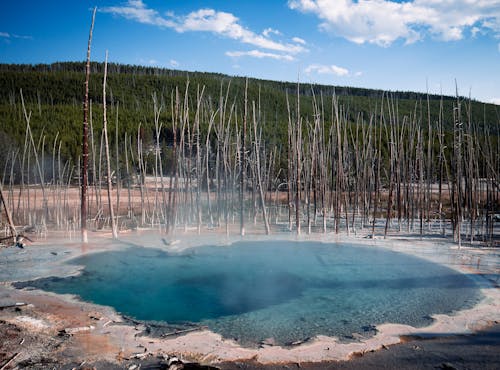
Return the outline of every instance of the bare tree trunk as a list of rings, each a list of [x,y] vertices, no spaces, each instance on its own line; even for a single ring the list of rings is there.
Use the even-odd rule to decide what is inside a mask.
[[[245,209],[244,204],[244,200],[246,169],[246,142],[247,120],[247,113],[248,91],[248,79],[246,79],[245,86],[244,108],[243,125],[241,136],[241,143],[240,166],[240,235],[245,236],[244,213]]]
[[[92,158],[92,178],[93,190],[95,198],[96,205],[95,205],[97,212],[100,208],[100,195],[98,191],[98,182],[96,179],[98,178],[96,166],[96,152],[94,136],[94,132],[92,114],[92,100],[90,100],[89,111],[90,136],[90,142]]]
[[[292,199],[293,177],[292,170],[293,172],[294,152],[293,127],[289,101],[288,98],[288,94],[287,92],[286,97],[288,116],[288,149],[287,162],[288,166],[287,171],[287,192],[288,214],[288,228],[290,232],[292,229]]]
[[[428,131],[427,154],[427,166],[426,170],[427,184],[425,200],[426,202],[426,220],[428,224],[428,230],[431,231],[431,207],[432,201],[431,185],[433,180],[433,176],[432,165],[433,164],[432,157],[432,137],[433,139],[430,112],[430,107],[429,96],[427,93],[427,102],[428,124]]]
[[[259,189],[260,201],[263,214],[264,223],[265,225],[266,235],[270,235],[270,229],[264,197],[264,192],[262,186],[261,172],[260,157],[260,143],[258,143],[257,129],[257,125],[255,107],[255,102],[251,102],[253,103],[252,109],[253,107],[253,117],[254,139],[254,145],[256,160],[256,169],[258,185]]]
[[[43,202],[45,211],[44,213],[47,214],[46,206],[47,208],[47,199],[45,194],[44,177],[42,169],[38,156],[37,148],[36,148],[30,125],[31,113],[28,115],[25,105],[22,90],[20,90],[20,94],[21,98],[23,112],[26,122],[26,126],[27,134],[30,139],[31,146],[33,149],[37,169],[40,180],[42,193]],[[36,203],[36,190],[35,192],[35,205]],[[29,202],[29,197],[28,200]]]
[[[114,213],[111,194],[112,190],[111,168],[108,139],[107,126],[106,98],[106,89],[107,67],[108,54],[106,50],[106,55],[104,69],[103,92],[103,132],[105,143],[105,149],[107,168],[107,191],[109,211],[111,223],[112,233],[113,238],[116,239],[118,235]]]
[[[455,193],[454,199],[455,209],[455,213],[454,217],[455,221],[454,226],[454,237],[460,248],[461,244],[461,234],[462,212],[462,132],[461,111],[461,103],[458,94],[458,87],[457,90],[457,104],[454,110],[454,173],[455,187],[454,185]]]
[[[174,213],[175,215],[174,207],[177,188],[177,165],[178,161],[177,154],[177,124],[179,117],[179,95],[177,87],[175,90],[175,104],[174,101],[174,96],[171,97],[172,125],[173,139],[172,162],[170,174],[169,196],[168,201],[167,234],[174,230],[175,226]],[[174,178],[175,180],[175,186],[174,183]]]
[[[17,234],[17,232],[14,225],[10,211],[8,208],[3,192],[3,187],[1,181],[0,183],[0,202],[3,204],[7,219],[9,228],[13,239],[13,243],[15,243]]]
[[[376,166],[375,181],[375,194],[373,215],[372,232],[371,238],[375,238],[375,228],[378,208],[380,201],[380,187],[381,157],[382,129],[381,124],[378,126],[379,131],[378,140],[376,148],[376,154],[375,152],[377,162]],[[383,118],[383,100],[382,98],[381,109],[381,121]],[[374,134],[377,135],[376,129]]]
[[[87,197],[88,175],[88,111],[89,99],[88,95],[89,89],[90,67],[90,56],[92,36],[96,11],[96,6],[93,11],[92,21],[89,34],[87,53],[87,55],[85,89],[84,104],[83,131],[82,154],[81,181],[81,235],[83,243],[88,243],[87,226]]]
[[[130,219],[134,219],[133,208],[131,201],[131,191],[132,181],[130,172],[129,168],[128,147],[127,133],[125,131],[124,136],[124,144],[125,164],[126,178],[127,194],[128,198],[127,213],[127,218]]]
[[[115,171],[116,177],[116,224],[119,220],[120,206],[120,201],[121,179],[120,162],[119,157],[119,137],[118,132],[119,122],[118,118],[119,110],[119,102],[117,102],[116,107],[116,111],[115,132],[116,166],[116,173]]]
[[[197,104],[197,109],[195,115],[195,126],[193,130],[193,136],[196,136],[196,197],[197,221],[197,226],[198,234],[201,234],[202,214],[201,196],[202,178],[202,170],[201,149],[201,145],[200,120],[202,100],[205,87],[203,86],[201,93],[200,93],[198,85]]]
[[[443,101],[441,97],[440,104],[438,124],[438,135],[439,149],[440,147],[438,160],[439,174],[438,197],[438,211],[440,219],[440,226],[443,235],[445,234],[444,219],[443,205],[442,190],[443,180],[444,162],[445,164],[444,155],[443,130],[442,129],[442,119]]]
[[[384,240],[387,236],[387,235],[392,216],[393,196],[394,171],[395,163],[394,156],[395,158],[395,146],[394,127],[390,114],[389,118],[390,132],[390,141],[389,143],[390,147],[389,170],[389,191],[387,203],[387,208],[386,221],[384,233]]]
[[[295,151],[296,157],[295,179],[296,183],[295,205],[296,219],[296,229],[297,235],[301,235],[301,224],[300,215],[301,199],[300,201],[301,193],[301,157],[302,143],[301,139],[302,135],[302,129],[300,113],[300,86],[298,82],[297,87],[297,114]]]
[[[209,164],[210,152],[210,134],[214,121],[217,111],[212,112],[208,127],[205,145],[206,152],[205,165],[206,176],[207,186],[207,200],[208,214],[210,221],[211,228],[214,224],[212,210],[210,185],[210,168]]]

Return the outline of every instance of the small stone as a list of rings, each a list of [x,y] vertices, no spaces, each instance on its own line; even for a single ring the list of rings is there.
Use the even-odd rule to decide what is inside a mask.
[[[362,329],[365,332],[369,332],[374,331],[376,332],[377,330],[375,325],[365,325],[367,326],[363,326]]]
[[[362,340],[366,338],[361,334],[357,333],[352,333],[352,338],[358,340]]]
[[[444,363],[442,364],[441,364],[440,368],[446,370],[455,370],[458,369],[451,364],[449,363]]]
[[[184,367],[185,366],[181,363],[177,363],[173,364],[169,366],[169,370],[182,370]]]
[[[276,341],[274,337],[269,337],[271,338],[267,338],[261,341],[261,345],[268,346],[274,346],[276,345]]]
[[[180,360],[176,357],[175,356],[173,357],[168,358],[167,362],[168,366],[170,366],[176,363],[180,363]]]

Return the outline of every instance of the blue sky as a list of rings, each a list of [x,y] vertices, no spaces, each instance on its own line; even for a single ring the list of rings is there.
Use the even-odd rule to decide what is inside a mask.
[[[469,95],[478,100],[500,104],[500,0],[408,0],[404,1],[374,0],[286,0],[248,1],[116,0],[16,1],[5,0],[0,7],[0,63],[49,63],[57,61],[81,61],[85,59],[92,8],[97,7],[91,60],[104,61],[106,49],[112,62],[157,66],[192,71],[203,71],[284,81],[296,81],[382,89],[454,94],[456,79],[460,95]]]

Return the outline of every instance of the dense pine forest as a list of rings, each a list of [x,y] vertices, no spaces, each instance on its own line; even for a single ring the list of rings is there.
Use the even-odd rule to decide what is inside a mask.
[[[500,209],[499,175],[500,171],[500,107],[475,101],[463,96],[442,96],[408,92],[388,92],[367,89],[248,79],[217,74],[114,64],[92,63],[89,86],[90,112],[90,151],[89,184],[96,192],[89,194],[90,216],[96,226],[108,223],[114,229],[151,225],[169,233],[177,227],[224,227],[229,234],[230,225],[237,225],[243,235],[247,224],[262,224],[266,234],[274,229],[353,232],[362,228],[371,228],[374,236],[377,221],[383,220],[383,235],[393,230],[448,232],[459,242],[463,239],[495,243],[495,218]],[[78,214],[70,215],[67,198],[56,200],[55,194],[80,183],[85,63],[66,62],[46,65],[0,65],[0,158],[3,186],[11,189],[4,196],[17,224],[42,224],[62,228],[77,223]],[[41,188],[41,206],[37,208],[20,199],[24,187],[37,183]],[[107,200],[101,194],[101,185],[110,182],[115,195]],[[141,200],[134,205],[134,191]]]
[[[21,92],[28,110],[33,112],[31,128],[36,138],[43,133],[47,139],[52,138],[58,133],[61,141],[61,155],[66,160],[76,161],[81,152],[81,139],[79,133],[82,121],[82,104],[85,63],[65,62],[51,64],[25,65],[0,64],[0,116],[2,120],[2,142],[21,146],[24,141],[24,128],[21,103]],[[354,123],[359,118],[369,119],[372,114],[379,116],[388,106],[382,101],[388,99],[396,104],[398,118],[414,116],[420,123],[425,131],[428,118],[435,124],[441,117],[443,126],[447,132],[453,127],[453,108],[457,101],[456,97],[429,95],[410,92],[385,92],[378,90],[292,83],[249,79],[248,88],[248,101],[260,101],[261,114],[266,123],[263,127],[263,139],[274,145],[286,145],[288,115],[285,95],[296,96],[299,88],[301,99],[300,111],[305,118],[313,114],[312,95],[323,100],[326,119],[332,121],[332,96],[336,96],[348,122]],[[160,136],[160,142],[172,144],[172,113],[170,109],[171,98],[177,88],[184,97],[187,81],[189,81],[188,95],[190,104],[194,104],[198,88],[204,87],[204,99],[207,104],[216,105],[221,94],[229,93],[229,99],[241,107],[243,103],[245,79],[212,73],[190,72],[156,68],[115,64],[108,64],[108,113],[115,116],[118,110],[119,137],[123,137],[123,133],[136,131],[139,123],[144,131],[143,139],[150,144],[155,140],[153,98],[155,94],[158,103],[166,108],[162,110],[160,120],[163,124],[163,131]],[[490,104],[486,104],[460,97],[471,110],[466,113],[479,129],[486,129],[496,136],[500,131],[500,107]],[[90,96],[96,118],[94,122],[96,129],[102,129],[102,97],[103,63],[91,63]],[[110,120],[110,129],[114,126],[116,120]]]

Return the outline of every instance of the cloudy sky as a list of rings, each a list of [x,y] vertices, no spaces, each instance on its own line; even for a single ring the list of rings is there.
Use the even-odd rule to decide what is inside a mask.
[[[92,55],[93,61],[103,61],[108,49],[110,62],[147,65],[193,71],[204,71],[285,81],[296,81],[382,89],[454,94],[456,80],[460,95],[469,95],[478,100],[500,104],[500,0],[250,0],[206,0],[114,0],[44,1],[4,0],[0,6],[0,63],[48,63],[58,61],[80,61],[85,59],[92,8],[97,6]]]

